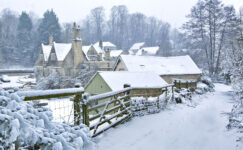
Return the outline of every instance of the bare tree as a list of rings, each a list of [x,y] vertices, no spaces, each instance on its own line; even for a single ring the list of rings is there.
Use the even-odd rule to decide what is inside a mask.
[[[105,17],[104,8],[102,7],[98,7],[91,10],[91,15],[93,22],[95,26],[96,31],[95,36],[96,36],[96,40],[102,40],[102,30],[104,23]]]
[[[233,7],[226,7],[218,0],[199,0],[197,4],[191,9],[191,13],[188,15],[189,21],[184,24],[183,28],[187,35],[191,40],[192,48],[199,50],[203,50],[205,55],[205,63],[207,63],[207,68],[211,76],[218,73],[220,65],[220,60],[222,55],[222,51],[227,45],[225,40],[227,39],[227,33],[232,33],[236,29],[233,27],[236,21],[235,11]]]

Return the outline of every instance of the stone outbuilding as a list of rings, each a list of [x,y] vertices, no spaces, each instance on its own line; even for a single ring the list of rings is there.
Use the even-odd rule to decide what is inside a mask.
[[[199,80],[202,72],[201,71],[194,62],[191,58],[191,57],[187,55],[185,56],[162,57],[154,56],[146,56],[126,55],[120,55],[116,62],[115,67],[114,65],[113,71],[119,71],[140,72],[152,72],[157,74],[165,80],[169,84],[173,82],[173,79],[194,80]]]
[[[139,90],[133,90],[131,94],[134,96],[138,96],[143,94],[145,93],[149,93],[149,95],[159,95],[163,92],[162,91],[161,87],[164,86],[168,85],[160,76],[152,72],[132,72],[122,71],[124,72],[118,71],[99,71],[94,75],[88,83],[85,88],[85,92],[86,92],[91,96],[103,93],[120,90],[123,89],[125,84],[129,85],[133,87],[140,88]],[[154,88],[152,89],[147,89],[145,88]]]

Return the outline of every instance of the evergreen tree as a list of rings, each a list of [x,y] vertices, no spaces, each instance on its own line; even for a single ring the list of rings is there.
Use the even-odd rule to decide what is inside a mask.
[[[60,42],[61,36],[61,28],[57,17],[54,11],[52,9],[51,11],[47,10],[44,14],[44,18],[42,19],[40,24],[38,28],[39,37],[40,43],[43,43],[48,44],[48,40],[50,35],[52,35],[54,39],[54,41],[59,42]]]
[[[32,32],[32,22],[29,16],[26,12],[22,12],[22,13],[19,18],[19,22],[17,28],[17,47],[16,54],[18,58],[23,58],[20,56],[24,56],[26,61],[23,61],[26,63],[22,65],[29,64],[31,61],[33,50],[32,35],[31,30]]]

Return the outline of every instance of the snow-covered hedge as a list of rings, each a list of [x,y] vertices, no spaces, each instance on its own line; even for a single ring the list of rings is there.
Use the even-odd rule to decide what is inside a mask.
[[[64,149],[69,150],[81,150],[85,147],[93,144],[89,134],[89,130],[86,126],[82,124],[78,126],[72,126],[62,123],[56,123],[52,122],[52,113],[49,109],[41,107],[36,108],[32,102],[27,102],[23,101],[23,98],[18,96],[17,93],[10,93],[0,88],[0,149],[15,149],[15,145],[23,149],[51,149],[60,150]]]
[[[176,102],[179,103],[184,103],[188,101],[191,101],[192,99],[192,95],[195,94],[201,95],[206,93],[209,92],[213,92],[214,90],[214,85],[211,79],[207,76],[203,75],[200,80],[197,84],[197,88],[196,89],[192,88],[187,89],[185,88],[180,89],[176,88],[174,90],[175,92],[174,97]]]

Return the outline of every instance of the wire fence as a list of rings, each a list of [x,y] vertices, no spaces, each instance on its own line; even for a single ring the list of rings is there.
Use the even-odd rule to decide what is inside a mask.
[[[40,100],[40,103],[44,103],[48,105],[44,106],[45,107],[51,110],[52,112],[53,118],[53,122],[60,122],[69,124],[73,124],[74,122],[74,104],[72,100],[71,99],[73,98],[58,98],[58,99]]]

